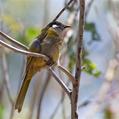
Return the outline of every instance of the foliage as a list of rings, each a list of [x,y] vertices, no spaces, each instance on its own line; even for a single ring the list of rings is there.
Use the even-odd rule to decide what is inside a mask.
[[[101,73],[97,68],[96,64],[91,61],[91,60],[87,58],[88,54],[88,53],[84,48],[83,51],[84,49],[83,56],[83,61],[82,66],[86,67],[82,70],[85,72],[95,77],[99,77]],[[71,45],[75,43],[74,42],[72,39],[71,41],[72,37],[71,37],[68,42],[67,47],[68,50],[67,50],[69,58],[68,69],[71,73],[72,72],[75,65],[76,59],[75,53],[76,54],[75,52],[76,50],[75,49],[75,45]]]
[[[82,70],[89,74],[94,76],[95,77],[99,77],[101,73],[97,68],[95,63],[94,63],[90,60],[86,58],[83,60],[83,66],[86,67]]]
[[[85,25],[85,31],[87,31],[91,32],[92,40],[99,41],[100,41],[101,37],[100,39],[100,36],[97,31],[96,28],[95,24],[92,22],[86,22]],[[89,44],[93,42],[91,40]]]

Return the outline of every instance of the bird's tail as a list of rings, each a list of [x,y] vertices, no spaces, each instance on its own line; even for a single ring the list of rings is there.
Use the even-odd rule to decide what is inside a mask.
[[[15,109],[19,111],[17,112],[20,112],[22,108],[25,97],[30,83],[32,77],[29,77],[27,73],[26,74],[21,87],[20,90],[19,94],[18,94],[15,106]]]

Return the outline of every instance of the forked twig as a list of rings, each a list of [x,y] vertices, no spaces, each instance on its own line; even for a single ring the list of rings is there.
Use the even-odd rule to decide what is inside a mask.
[[[48,57],[42,54],[37,53],[33,52],[30,52],[25,50],[19,49],[9,44],[4,42],[5,41],[0,40],[0,44],[7,48],[8,48],[14,51],[22,54],[31,56],[44,58],[44,60],[48,61],[50,59]]]
[[[6,39],[10,42],[21,48],[25,50],[28,50],[28,47],[17,41],[11,37],[4,33],[0,31],[0,35]]]

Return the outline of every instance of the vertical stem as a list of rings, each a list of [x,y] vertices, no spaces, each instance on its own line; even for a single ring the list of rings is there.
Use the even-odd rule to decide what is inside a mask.
[[[76,81],[75,79],[76,83],[74,84],[73,85],[73,89],[71,97],[71,119],[78,119],[77,109],[78,97],[80,83],[81,75],[81,58],[82,60],[81,56],[82,52],[83,38],[84,25],[84,21],[85,5],[85,0],[79,0],[80,6],[80,13],[79,18],[80,16],[79,21],[79,28],[77,38],[78,44],[77,49],[76,64],[76,68],[75,77]]]

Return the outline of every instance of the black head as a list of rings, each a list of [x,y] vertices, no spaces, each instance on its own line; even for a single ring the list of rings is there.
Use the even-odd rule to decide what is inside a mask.
[[[70,26],[65,25],[58,21],[55,21],[50,23],[49,22],[48,26],[53,28],[57,28],[63,31],[64,29],[70,27]]]

